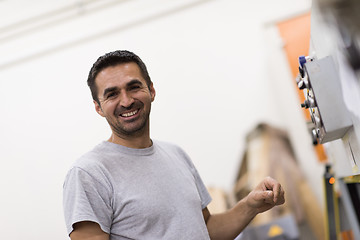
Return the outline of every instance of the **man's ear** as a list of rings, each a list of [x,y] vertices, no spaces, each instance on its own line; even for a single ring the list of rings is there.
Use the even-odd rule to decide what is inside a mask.
[[[98,114],[103,117],[105,117],[101,107],[99,103],[97,101],[93,100],[94,106],[95,104],[95,109]]]
[[[151,101],[153,102],[155,98],[156,92],[153,86],[153,85],[152,81],[150,87]]]

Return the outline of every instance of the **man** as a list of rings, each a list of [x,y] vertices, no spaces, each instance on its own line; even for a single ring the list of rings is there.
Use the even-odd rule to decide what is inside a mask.
[[[91,68],[88,80],[97,113],[108,121],[112,133],[109,139],[99,144],[95,148],[78,159],[67,175],[64,185],[64,208],[67,230],[72,240],[93,239],[99,240],[138,239],[142,240],[159,239],[187,239],[201,240],[206,239],[234,239],[256,215],[284,202],[284,192],[278,182],[268,177],[245,198],[240,201],[230,210],[222,214],[211,215],[207,207],[211,199],[202,181],[190,159],[182,149],[169,143],[154,141],[150,138],[149,123],[149,115],[155,96],[155,90],[144,63],[137,55],[128,51],[114,51],[99,58]]]

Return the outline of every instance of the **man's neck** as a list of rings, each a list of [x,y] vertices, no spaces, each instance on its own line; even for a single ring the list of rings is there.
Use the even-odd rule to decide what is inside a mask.
[[[139,137],[133,137],[123,138],[119,137],[113,133],[109,139],[107,140],[110,142],[124,146],[130,148],[134,148],[138,149],[147,148],[151,146],[152,146],[152,141],[149,136],[143,137],[145,136]]]

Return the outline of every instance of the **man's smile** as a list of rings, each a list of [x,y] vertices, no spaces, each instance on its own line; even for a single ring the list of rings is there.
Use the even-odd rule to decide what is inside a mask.
[[[129,117],[133,116],[138,113],[139,109],[137,109],[133,111],[120,114],[121,117]]]

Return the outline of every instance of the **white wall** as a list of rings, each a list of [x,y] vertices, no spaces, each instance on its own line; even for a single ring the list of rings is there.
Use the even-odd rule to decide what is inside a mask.
[[[98,116],[93,109],[90,93],[86,85],[86,78],[90,67],[99,55],[117,49],[129,49],[138,54],[147,65],[157,93],[152,112],[151,131],[152,138],[174,142],[183,147],[192,158],[206,184],[231,189],[244,147],[244,136],[261,120],[280,126],[285,126],[272,92],[274,88],[269,81],[266,63],[267,43],[264,39],[264,23],[310,9],[310,1],[267,0],[247,1],[228,0],[224,1],[158,0],[138,1],[95,1],[93,11],[84,0],[82,5],[77,1],[0,1],[0,15],[4,17],[1,27],[52,10],[76,3],[81,7],[44,19],[55,21],[39,27],[35,20],[24,22],[13,29],[25,31],[26,27],[34,29],[10,38],[8,34],[15,34],[0,27],[0,98],[3,102],[0,123],[0,157],[1,161],[0,180],[2,195],[0,202],[0,234],[3,239],[65,239],[66,235],[62,211],[62,184],[66,173],[73,161],[100,141],[107,139],[110,133],[106,121]],[[56,20],[54,16],[60,17],[65,16],[65,20]],[[101,3],[111,5],[101,7]]]

